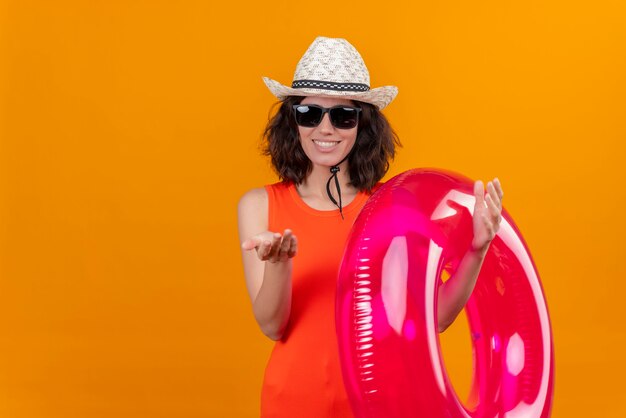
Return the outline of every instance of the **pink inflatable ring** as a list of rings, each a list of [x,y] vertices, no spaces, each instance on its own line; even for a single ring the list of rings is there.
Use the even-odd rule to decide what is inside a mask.
[[[436,312],[437,288],[444,270],[452,275],[472,240],[473,182],[457,174],[440,170],[415,169],[392,178],[370,197],[354,224],[348,240],[339,275],[336,312],[338,340],[345,386],[356,418],[474,418],[507,417],[542,418],[550,416],[553,393],[554,367],[553,343],[548,312],[539,277],[526,245],[510,216],[504,210],[500,230],[490,246],[472,295],[466,306],[474,356],[474,374],[469,400],[464,403],[459,401],[446,374],[439,345]]]

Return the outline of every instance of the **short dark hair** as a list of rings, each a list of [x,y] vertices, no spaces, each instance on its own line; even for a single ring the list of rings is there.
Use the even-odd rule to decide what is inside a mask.
[[[348,159],[350,184],[361,191],[366,190],[369,194],[375,184],[382,179],[389,168],[389,161],[394,159],[396,146],[401,146],[398,136],[392,129],[386,118],[378,108],[372,104],[356,101],[354,104],[362,108],[359,121],[356,141]],[[293,108],[293,104],[299,104],[304,97],[298,96],[289,96],[276,104],[281,106],[274,116],[270,117],[263,134],[263,154],[271,157],[272,165],[281,180],[288,180],[298,185],[302,182],[312,169],[312,164],[302,148]]]

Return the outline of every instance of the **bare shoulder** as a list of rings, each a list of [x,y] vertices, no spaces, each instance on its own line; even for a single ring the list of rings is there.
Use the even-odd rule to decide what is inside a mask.
[[[263,187],[252,189],[243,194],[238,203],[238,220],[241,241],[268,229],[268,197],[266,189]]]
[[[268,199],[267,190],[263,187],[259,187],[250,190],[243,194],[239,201],[238,206],[238,211],[240,215],[244,212],[245,213],[252,211],[256,211],[263,210],[267,213]]]

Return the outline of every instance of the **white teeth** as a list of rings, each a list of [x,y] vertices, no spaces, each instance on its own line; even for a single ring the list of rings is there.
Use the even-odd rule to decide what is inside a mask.
[[[336,145],[339,142],[325,142],[314,140],[315,143],[321,147],[328,148],[330,148]]]

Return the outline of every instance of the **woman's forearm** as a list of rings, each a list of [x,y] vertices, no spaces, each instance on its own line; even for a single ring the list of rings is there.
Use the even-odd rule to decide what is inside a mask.
[[[438,329],[441,333],[450,326],[464,307],[470,296],[473,290],[485,256],[487,249],[479,251],[474,251],[470,250],[465,254],[453,276],[439,287],[438,294]]]
[[[285,261],[272,262],[268,261],[265,262],[263,282],[261,287],[253,303],[253,311],[256,319],[263,333],[271,339],[276,341],[281,338],[288,323],[291,309],[292,285],[292,258]]]

